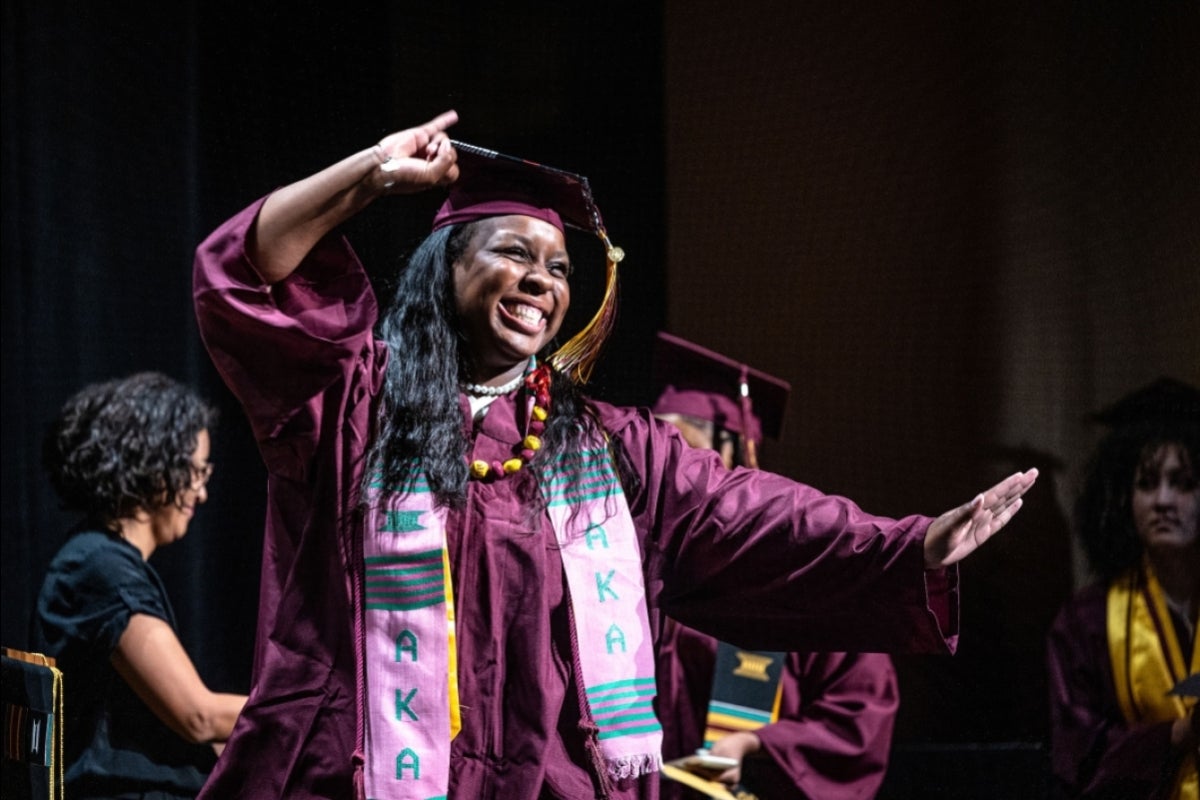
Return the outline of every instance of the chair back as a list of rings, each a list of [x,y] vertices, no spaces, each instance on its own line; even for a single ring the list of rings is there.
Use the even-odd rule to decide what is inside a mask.
[[[3,701],[2,750],[3,754],[0,772],[0,796],[6,798],[29,798],[39,800],[63,800],[63,676],[52,657],[4,647],[2,657],[2,691]]]

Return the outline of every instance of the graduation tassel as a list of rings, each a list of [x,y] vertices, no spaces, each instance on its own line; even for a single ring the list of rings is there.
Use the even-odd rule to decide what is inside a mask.
[[[617,312],[617,265],[625,256],[622,248],[612,245],[604,229],[600,228],[597,233],[606,247],[606,283],[604,296],[599,309],[587,325],[549,358],[550,364],[578,384],[585,384],[590,378],[603,346],[615,324]]]
[[[758,469],[756,444],[754,437],[750,435],[750,421],[753,416],[752,401],[750,396],[749,381],[749,367],[744,364],[740,366],[739,385],[739,403],[741,415],[741,428],[742,464],[753,469]]]

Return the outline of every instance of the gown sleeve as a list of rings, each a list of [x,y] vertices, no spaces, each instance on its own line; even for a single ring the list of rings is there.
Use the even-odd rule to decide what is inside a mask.
[[[914,515],[897,520],[867,514],[850,501],[763,470],[726,469],[715,452],[690,448],[671,425],[658,421],[645,409],[616,409],[598,404],[604,426],[619,443],[617,458],[632,485],[625,487],[637,527],[642,531],[648,596],[663,612],[686,625],[742,647],[757,650],[887,652],[954,652],[958,631],[957,569],[926,572],[922,542],[932,518]]]
[[[194,301],[201,335],[218,372],[244,409],[267,470],[267,500],[252,683],[249,698],[201,797],[316,797],[341,792],[328,787],[351,786],[360,683],[356,681],[355,584],[361,564],[354,551],[357,518],[354,505],[386,360],[386,348],[372,337],[378,308],[366,274],[346,240],[332,233],[318,243],[289,277],[270,286],[262,280],[246,249],[262,199],[223,223],[198,247],[194,267]]]
[[[763,747],[760,757],[749,759],[743,769],[743,782],[762,798],[793,797],[797,789],[810,798],[847,798],[874,797],[885,776],[899,698],[896,674],[888,655],[876,653],[860,654],[843,653],[799,654],[789,654],[784,673],[779,721],[756,730]]]
[[[194,272],[194,299],[201,335],[219,373],[245,409],[270,472],[299,479],[317,445],[323,421],[326,389],[340,381],[346,382],[354,368],[371,361],[376,345],[371,334],[379,311],[366,274],[348,242],[339,236],[329,235],[312,250],[294,274],[271,286],[261,278],[247,251],[247,241],[265,196],[221,225],[197,249]]]
[[[1131,726],[1125,722],[1116,697],[1107,642],[1105,587],[1098,584],[1083,590],[1060,610],[1047,636],[1047,652],[1051,721],[1051,762],[1055,779],[1071,797],[1118,797],[1134,799],[1157,797],[1165,778],[1173,772],[1173,750],[1170,743],[1171,722]]]

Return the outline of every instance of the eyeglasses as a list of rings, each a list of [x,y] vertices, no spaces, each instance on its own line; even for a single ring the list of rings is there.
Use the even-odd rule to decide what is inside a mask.
[[[191,465],[192,477],[192,488],[197,490],[204,487],[211,477],[215,466],[210,462],[200,466],[193,464]]]

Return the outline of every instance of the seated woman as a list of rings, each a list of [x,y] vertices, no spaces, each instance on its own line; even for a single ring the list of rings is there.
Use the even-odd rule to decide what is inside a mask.
[[[1127,396],[1097,417],[1111,428],[1096,450],[1076,509],[1081,541],[1098,581],[1082,590],[1061,609],[1048,636],[1053,775],[1066,796],[1094,798],[1196,798],[1200,713],[1194,691],[1179,692],[1179,682],[1200,672],[1200,642],[1195,634],[1200,604],[1200,394],[1194,388],[1169,379],[1162,379]]]
[[[504,798],[653,797],[657,790],[662,731],[654,715],[654,617],[660,610],[716,636],[738,635],[760,649],[948,648],[957,637],[956,564],[1007,523],[1037,476],[1020,472],[937,518],[883,519],[841,499],[765,471],[727,471],[715,454],[694,449],[647,411],[616,407],[588,398],[581,389],[611,323],[615,268],[623,253],[610,244],[585,177],[451,142],[445,131],[457,118],[451,111],[424,125],[398,132],[254,203],[215,230],[197,250],[194,278],[197,319],[214,363],[247,412],[268,472],[268,513],[252,700],[203,794],[215,798]],[[448,197],[403,273],[378,331],[376,300],[365,271],[337,228],[377,199],[448,184]],[[581,333],[556,349],[556,338],[570,304],[573,261],[565,245],[567,225],[595,234],[607,246],[608,287],[601,310]]]
[[[217,758],[214,744],[227,740],[246,698],[242,695],[214,693],[206,687],[177,637],[175,620],[163,583],[148,561],[157,548],[182,539],[198,506],[207,499],[206,485],[211,473],[209,432],[216,412],[185,387],[158,373],[139,373],[127,378],[89,385],[67,401],[46,436],[44,457],[49,476],[65,507],[82,515],[81,521],[51,562],[37,601],[34,636],[40,650],[56,658],[64,674],[66,795],[76,800],[135,797],[192,798],[198,793]]]

